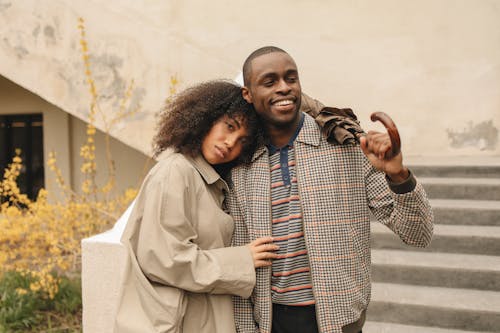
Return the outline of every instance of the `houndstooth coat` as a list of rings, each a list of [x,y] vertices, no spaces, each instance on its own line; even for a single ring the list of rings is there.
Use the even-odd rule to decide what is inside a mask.
[[[318,126],[312,118],[306,114],[304,124],[294,144],[296,160],[296,167],[306,244],[309,254],[318,325],[321,333],[357,332],[361,329],[371,293],[370,214],[393,231],[406,243],[413,246],[424,247],[430,243],[433,231],[433,214],[424,190],[414,177],[402,184],[389,186],[383,174],[373,168],[357,145],[334,145],[327,143]],[[235,221],[235,230],[233,236],[233,246],[239,246],[259,237],[271,235],[270,169],[267,148],[261,146],[253,157],[252,163],[235,168],[232,172],[232,185],[226,202]],[[257,284],[250,299],[234,297],[237,332],[252,333],[258,332],[267,333],[271,331],[272,314],[271,291],[271,267],[257,269]]]

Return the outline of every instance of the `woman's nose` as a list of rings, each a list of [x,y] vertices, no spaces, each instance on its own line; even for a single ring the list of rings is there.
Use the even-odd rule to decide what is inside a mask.
[[[225,140],[225,144],[229,149],[233,148],[234,144],[235,146],[236,139],[232,136],[227,136]]]

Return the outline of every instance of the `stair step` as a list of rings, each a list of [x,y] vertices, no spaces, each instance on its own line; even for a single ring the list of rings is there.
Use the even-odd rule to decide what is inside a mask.
[[[451,177],[472,178],[476,177],[481,178],[500,178],[500,165],[411,165],[409,167],[418,178],[423,177]]]
[[[372,223],[372,274],[373,286],[372,299],[367,312],[368,317],[363,333],[463,333],[500,332],[500,156],[462,157],[429,157],[415,156],[411,158],[405,157],[405,162],[423,185],[429,197],[435,216],[434,236],[431,244],[426,250],[405,245],[391,230],[379,223]]]
[[[500,255],[500,226],[481,226],[459,225],[446,225],[438,224],[434,225],[434,233],[431,245],[424,249],[416,249],[405,244],[388,228],[380,223],[371,222],[372,238],[372,249],[395,249],[439,252],[471,254],[494,255]]]
[[[432,177],[418,178],[430,198],[435,199],[445,198],[446,199],[464,199],[487,200],[500,200],[500,178],[454,178]]]
[[[405,284],[460,288],[467,288],[500,291],[500,256],[471,255],[463,254],[421,252],[393,250],[382,250],[374,249],[372,253],[372,280],[378,282],[385,282]]]
[[[475,177],[484,178],[500,178],[500,156],[405,156],[405,163],[417,177],[467,177],[471,178]]]
[[[368,311],[369,320],[414,325],[431,326],[435,327],[477,331],[497,331],[500,326],[500,292],[451,288],[432,287],[383,283],[372,283],[372,299]]]
[[[447,329],[431,327],[421,326],[414,326],[383,322],[366,321],[363,329],[363,333],[483,333],[485,332],[473,331],[468,331],[452,329]]]
[[[484,200],[444,199],[431,199],[430,202],[433,209],[436,224],[452,224],[500,226],[500,201]]]

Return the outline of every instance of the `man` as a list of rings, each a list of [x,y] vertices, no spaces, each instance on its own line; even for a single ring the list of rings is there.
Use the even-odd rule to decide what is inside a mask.
[[[254,106],[263,123],[267,142],[256,151],[250,164],[237,167],[232,172],[233,187],[227,203],[236,223],[232,245],[241,245],[261,236],[272,236],[275,244],[279,245],[278,256],[270,267],[257,270],[257,284],[250,299],[234,297],[237,331],[246,333],[319,332],[361,332],[371,292],[370,269],[370,212],[381,222],[393,230],[402,240],[410,245],[424,247],[430,243],[433,227],[433,216],[423,188],[403,164],[401,153],[388,159],[384,154],[392,148],[386,133],[370,132],[359,140],[360,144],[329,144],[314,120],[300,111],[301,89],[297,67],[293,59],[284,51],[275,47],[264,47],[253,52],[246,60],[243,69],[244,80],[243,97]]]

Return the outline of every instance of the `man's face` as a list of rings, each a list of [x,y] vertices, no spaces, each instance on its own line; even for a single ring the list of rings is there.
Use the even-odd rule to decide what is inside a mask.
[[[248,86],[242,87],[242,92],[243,96],[247,102],[252,103],[256,111],[269,127],[270,126],[277,128],[286,128],[294,125],[298,122],[301,97],[301,88],[296,64],[288,54],[280,52],[274,52],[259,56],[251,61],[251,66],[250,77],[248,81]]]

